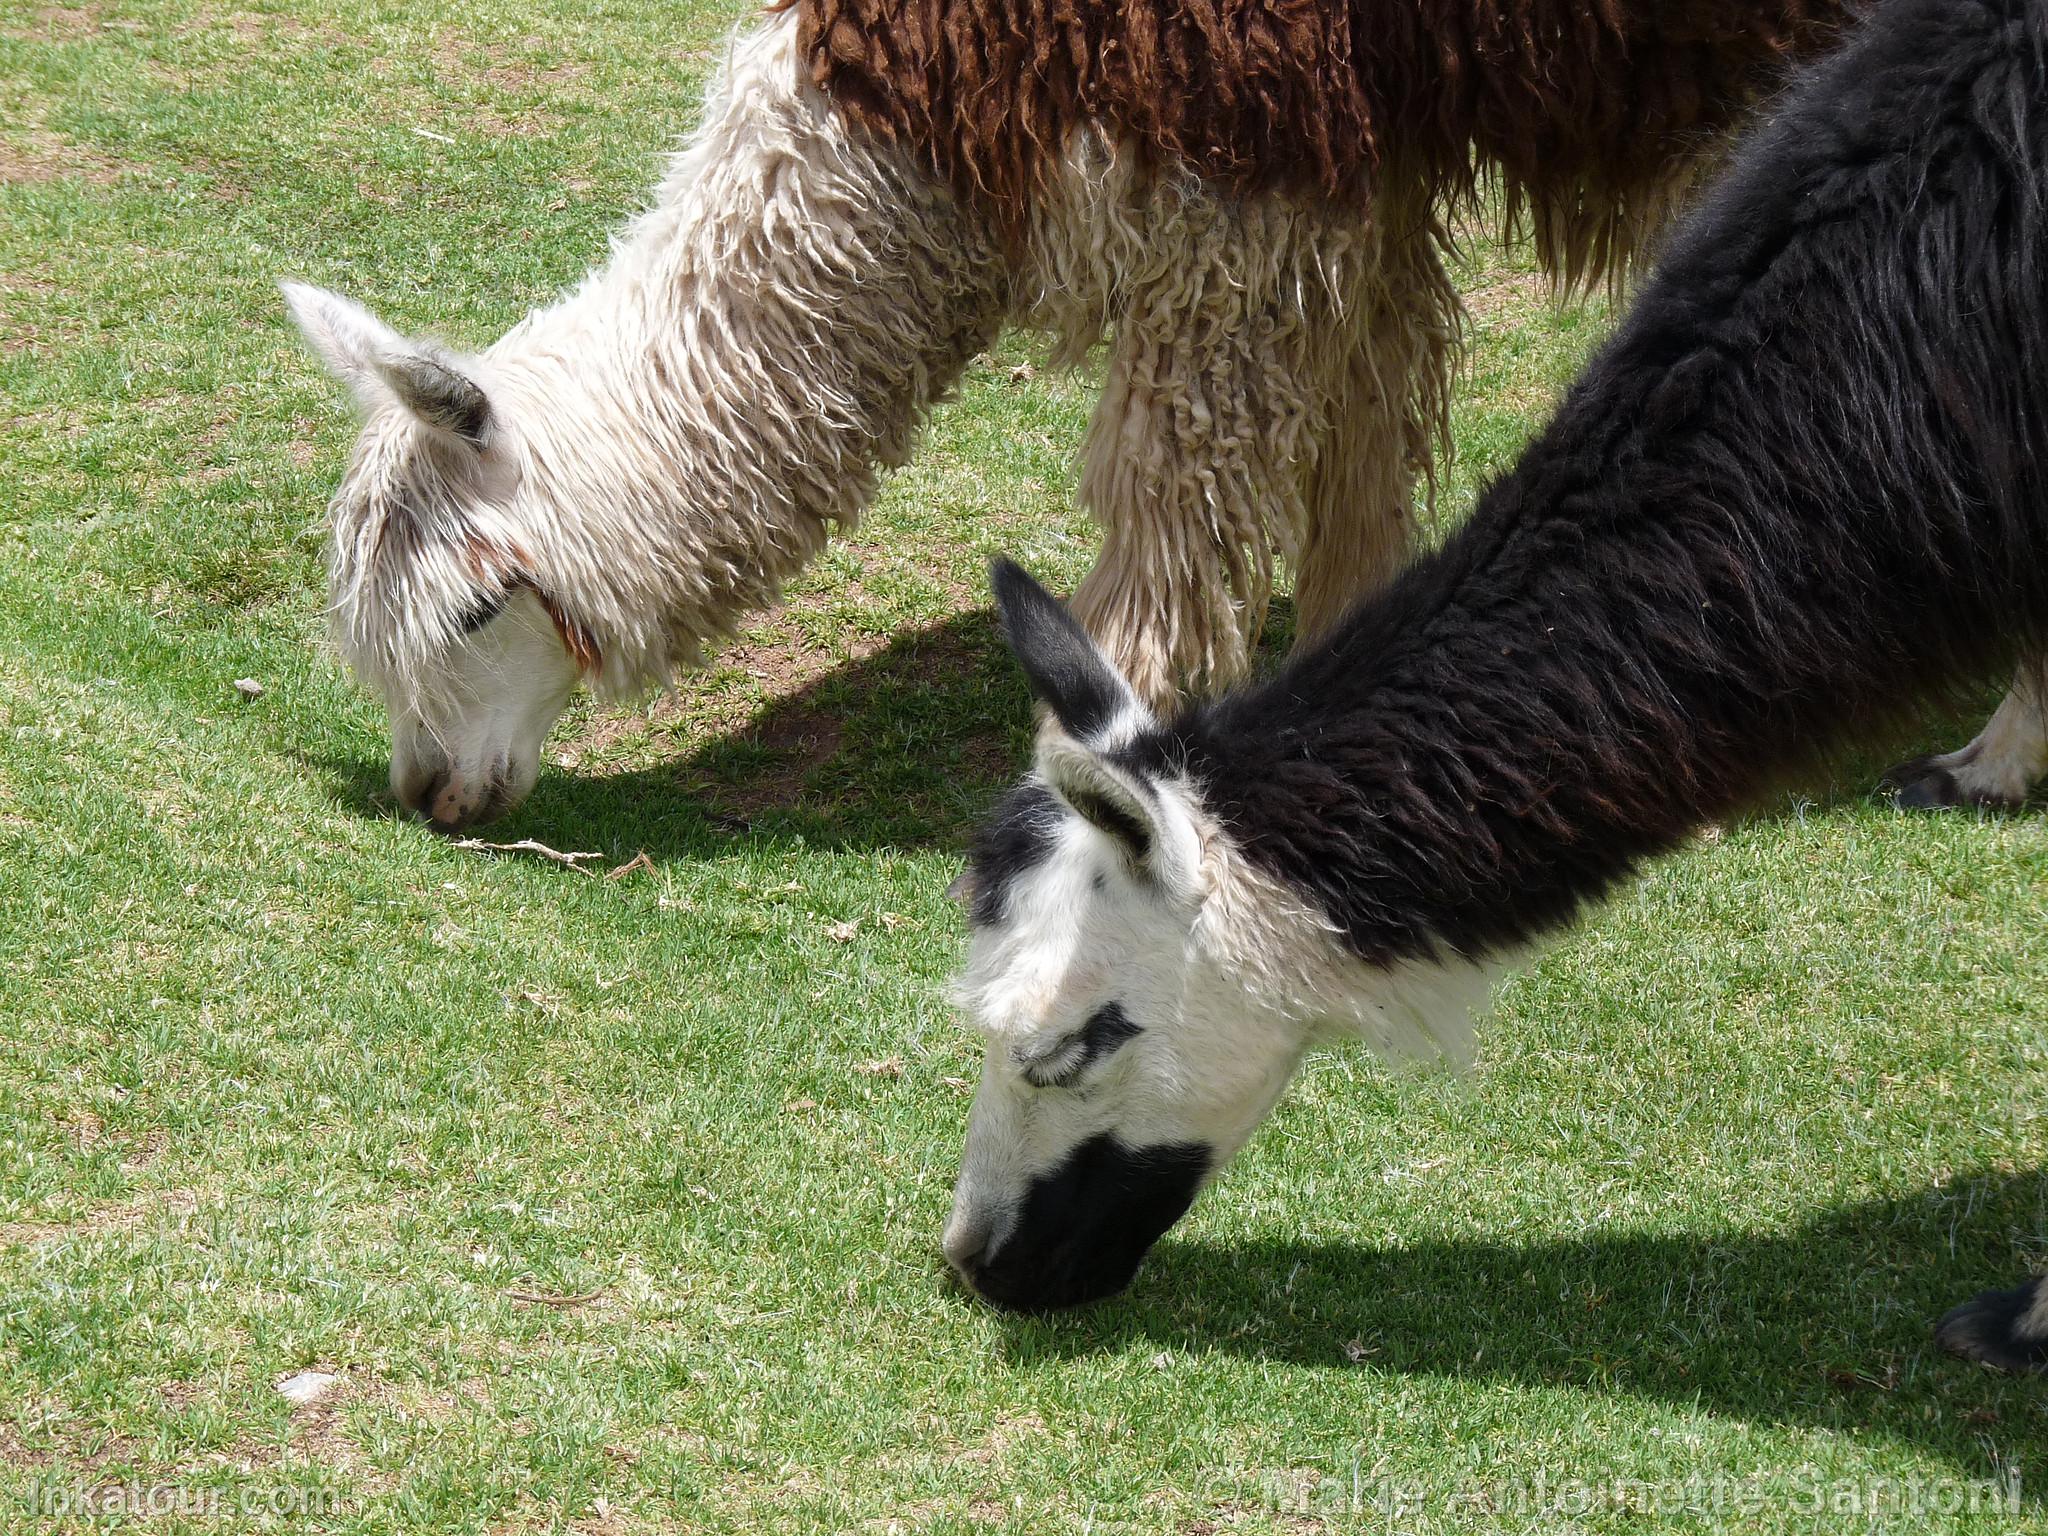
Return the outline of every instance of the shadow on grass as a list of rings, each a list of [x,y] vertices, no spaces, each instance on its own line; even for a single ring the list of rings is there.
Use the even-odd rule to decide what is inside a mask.
[[[900,632],[884,647],[774,698],[739,729],[709,737],[673,759],[608,774],[567,774],[547,764],[529,802],[479,835],[509,841],[524,837],[628,857],[643,848],[656,860],[697,857],[749,841],[854,850],[879,847],[963,849],[977,821],[1029,764],[1033,729],[1031,700],[988,609]],[[328,776],[342,802],[365,814],[390,815],[385,763],[307,759]],[[1276,663],[1292,630],[1291,603],[1276,599],[1256,662],[1262,669]],[[685,676],[678,688],[687,697],[693,680]]]
[[[1750,1422],[1807,1424],[1914,1443],[1989,1477],[1993,1452],[2020,1462],[2029,1502],[2048,1502],[2048,1395],[2041,1381],[2006,1379],[1942,1354],[1932,1342],[1932,1325],[1952,1304],[2022,1278],[2028,1245],[2048,1231],[2048,1173],[1964,1176],[1942,1188],[1852,1205],[1785,1233],[1605,1234],[1528,1243],[1425,1240],[1399,1247],[1345,1240],[1225,1242],[1201,1237],[1164,1242],[1125,1299],[1071,1315],[1009,1321],[1007,1346],[1012,1355],[1061,1357],[1162,1345],[1341,1370],[1445,1376],[1655,1398]]]
[[[559,846],[630,856],[642,848],[657,861],[700,857],[750,842],[841,849],[963,847],[975,821],[1028,762],[1031,740],[1030,697],[986,610],[897,634],[886,646],[774,698],[740,728],[704,739],[673,759],[609,774],[567,774],[545,763],[536,791],[522,807],[478,835],[509,841],[529,836]],[[384,762],[313,760],[344,803],[365,814],[392,814]],[[684,676],[678,687],[687,696],[693,680]]]
[[[1834,757],[1820,775],[1775,792],[1738,820],[1744,823],[1770,824],[1862,803],[1890,804],[1893,795],[1886,778],[1894,769],[1924,755],[1945,753],[1961,748],[1976,736],[2004,696],[2003,686],[1989,686],[1966,701],[1929,709],[1910,728],[1892,732],[1889,738]],[[1949,814],[1993,818],[2035,814],[2048,804],[2048,785],[2039,786],[2024,806],[2013,810],[1974,807],[1904,812],[1912,816]]]

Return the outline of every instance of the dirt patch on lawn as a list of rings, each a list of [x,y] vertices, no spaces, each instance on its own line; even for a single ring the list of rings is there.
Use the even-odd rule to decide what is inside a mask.
[[[539,64],[533,56],[549,52],[543,38],[527,36],[516,45],[505,41],[475,41],[453,31],[443,30],[436,34],[431,55],[437,70],[445,77],[485,81],[502,90],[515,94],[542,90],[581,81],[589,72],[586,64],[572,59]]]
[[[591,757],[596,774],[625,773],[663,780],[670,791],[681,787],[710,817],[743,827],[770,813],[791,813],[836,824],[858,819],[900,823],[903,837],[944,839],[959,830],[963,799],[977,803],[1020,765],[1015,731],[1029,711],[987,614],[963,613],[887,636],[862,634],[842,646],[815,643],[816,624],[770,621],[720,654],[706,670],[686,676],[650,709],[600,716],[549,750],[565,766],[580,766]]]
[[[0,356],[11,357],[55,342],[76,340],[76,326],[53,327],[45,325],[43,317],[49,302],[59,291],[57,285],[42,277],[0,270]]]
[[[199,1207],[199,1195],[188,1189],[174,1189],[98,1205],[77,1218],[66,1220],[24,1220],[0,1224],[0,1248],[35,1245],[65,1237],[91,1237],[136,1230],[165,1215],[181,1220],[195,1214]]]
[[[311,1466],[345,1479],[351,1497],[375,1496],[390,1491],[396,1481],[374,1463],[348,1425],[351,1414],[365,1410],[394,1413],[405,1418],[441,1422],[489,1400],[485,1383],[465,1381],[450,1390],[396,1386],[331,1363],[309,1367],[333,1378],[314,1398],[291,1405],[284,1435],[244,1433],[218,1449],[160,1460],[147,1454],[145,1442],[101,1430],[45,1404],[28,1415],[46,1444],[32,1446],[16,1421],[0,1418],[0,1468],[47,1472],[60,1466],[74,1472],[98,1473],[113,1466],[132,1466],[167,1484],[228,1467],[246,1476],[273,1469]],[[164,1409],[176,1414],[207,1405],[216,1395],[212,1384],[172,1379],[157,1389]]]
[[[844,739],[844,723],[815,709],[768,710],[750,737],[752,744],[767,756],[768,763],[750,770],[742,781],[721,783],[714,779],[697,779],[697,784],[721,814],[743,820],[801,800],[814,774],[839,755]]]
[[[1047,1435],[1047,1424],[1039,1415],[1031,1413],[1016,1415],[999,1412],[980,1441],[974,1445],[954,1447],[942,1453],[942,1459],[950,1463],[999,1466],[1005,1462],[1011,1450],[1018,1442]]]
[[[183,30],[188,32],[208,28],[225,28],[245,43],[271,42],[278,39],[334,45],[359,41],[333,25],[316,25],[296,16],[238,11],[229,13],[207,13]]]
[[[44,1450],[33,1450],[28,1447],[16,1426],[0,1418],[0,1466],[25,1470],[47,1467],[54,1461],[51,1453]]]
[[[49,43],[72,43],[96,36],[106,27],[103,8],[96,6],[41,6],[36,9],[28,21],[7,27],[3,35],[19,41]]]
[[[1484,284],[1463,291],[1461,298],[1466,313],[1475,322],[1509,320],[1559,306],[1560,300],[1555,286],[1550,278],[1539,272],[1504,275]]]
[[[97,187],[111,186],[122,180],[127,170],[121,163],[105,155],[76,144],[55,133],[38,128],[21,139],[0,140],[0,185],[42,185],[70,179],[80,180]]]
[[[360,1395],[354,1383],[345,1376],[336,1386],[316,1401],[294,1405],[291,1411],[291,1436],[285,1446],[271,1444],[257,1446],[258,1465],[287,1459],[294,1454],[320,1465],[349,1473],[353,1485],[362,1492],[376,1491],[381,1479],[367,1475],[362,1449],[346,1431],[342,1423],[343,1409]]]

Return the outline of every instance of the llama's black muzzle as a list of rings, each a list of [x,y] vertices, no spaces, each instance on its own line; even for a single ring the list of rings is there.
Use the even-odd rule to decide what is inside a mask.
[[[961,1258],[957,1265],[966,1281],[987,1300],[1010,1311],[1041,1312],[1076,1306],[1114,1295],[1128,1286],[1148,1250],[1190,1207],[1212,1165],[1212,1150],[1199,1142],[1132,1148],[1106,1133],[1084,1142],[1056,1169],[1032,1182],[1018,1219],[993,1250]]]

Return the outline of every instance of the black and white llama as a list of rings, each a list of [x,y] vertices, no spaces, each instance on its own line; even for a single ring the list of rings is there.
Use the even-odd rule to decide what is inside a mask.
[[[1309,1044],[1336,1034],[1460,1055],[1497,971],[1690,833],[1948,689],[1980,683],[2048,632],[2048,0],[1890,0],[1841,53],[1809,74],[1679,234],[1630,315],[1546,430],[1451,540],[1269,679],[1162,721],[1146,708],[1057,601],[1007,563],[994,573],[1002,622],[1035,691],[1063,727],[981,834],[959,885],[973,928],[959,995],[990,1041],[944,1247],[957,1270],[994,1302],[1035,1310],[1113,1294],[1272,1107]],[[2048,1279],[1959,1307],[1941,1330],[1950,1347],[2013,1369],[2048,1365]]]

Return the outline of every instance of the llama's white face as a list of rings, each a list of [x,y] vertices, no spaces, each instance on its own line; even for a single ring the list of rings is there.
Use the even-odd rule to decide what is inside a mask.
[[[1066,728],[1042,738],[1036,774],[1011,796],[985,833],[958,888],[973,924],[970,952],[956,995],[988,1042],[944,1248],[966,1282],[998,1305],[1034,1310],[1077,1304],[1122,1290],[1146,1253],[1270,1110],[1298,1063],[1308,1032],[1299,1022],[1263,1012],[1219,939],[1219,905],[1229,905],[1207,823],[1185,784],[1121,760],[1115,747],[1146,720],[1139,705],[1059,604],[1012,567],[998,570],[997,589],[1008,634],[1036,689]]]
[[[506,422],[487,393],[478,368],[434,345],[402,338],[349,299],[315,288],[286,285],[291,311],[314,350],[355,393],[366,419],[350,465],[330,504],[330,615],[338,646],[357,676],[383,694],[393,724],[391,786],[402,804],[449,832],[489,819],[519,803],[535,784],[542,743],[596,653],[540,586],[512,516],[520,487],[515,424]]]
[[[385,690],[393,727],[391,787],[402,805],[426,817],[438,830],[453,831],[494,818],[524,800],[536,782],[542,745],[581,677],[544,602],[530,589],[519,589],[502,598],[490,616],[448,650],[433,692],[410,695]]]

